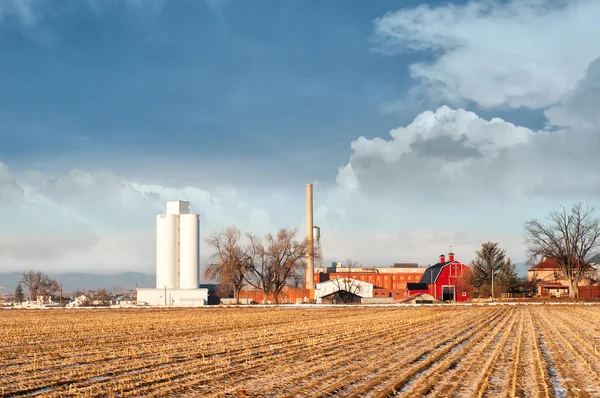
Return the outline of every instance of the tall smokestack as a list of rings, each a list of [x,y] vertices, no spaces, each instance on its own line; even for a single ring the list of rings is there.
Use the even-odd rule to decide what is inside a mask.
[[[306,238],[308,246],[307,249],[306,275],[305,282],[305,289],[314,290],[314,250],[313,227],[313,184],[306,184]]]

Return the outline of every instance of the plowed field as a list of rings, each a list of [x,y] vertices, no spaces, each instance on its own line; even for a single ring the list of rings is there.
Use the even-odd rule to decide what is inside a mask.
[[[270,396],[285,397],[302,396],[411,397],[434,396],[527,396],[544,397],[567,396],[600,397],[600,306],[559,305],[553,306],[398,307],[252,308],[39,310],[0,310],[0,396]]]

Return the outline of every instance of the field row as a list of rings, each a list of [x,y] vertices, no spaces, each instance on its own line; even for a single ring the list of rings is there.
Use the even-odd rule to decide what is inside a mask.
[[[5,396],[164,396],[169,394],[196,396],[358,396],[363,397],[420,396],[524,396],[549,397],[569,395],[600,397],[600,308],[573,306],[519,306],[449,307],[394,308],[336,307],[302,309],[288,308],[238,308],[16,311],[0,311],[0,395]]]

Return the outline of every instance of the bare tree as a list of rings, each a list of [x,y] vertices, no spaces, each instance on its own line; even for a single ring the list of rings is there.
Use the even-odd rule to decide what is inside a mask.
[[[251,265],[249,263],[248,271],[245,276],[245,279],[250,285],[263,292],[263,304],[267,302],[268,295],[273,289],[273,282],[272,273],[268,256],[264,246],[260,237],[253,234],[247,234],[249,242],[250,255],[252,259]]]
[[[29,289],[29,297],[31,301],[36,301],[38,296],[43,297],[44,302],[47,303],[51,295],[58,291],[59,287],[58,282],[49,278],[41,272],[37,271],[26,271],[28,272],[23,272],[21,282]]]
[[[250,271],[246,276],[247,282],[263,292],[263,303],[267,300],[268,295],[272,292],[275,303],[279,303],[279,297],[285,286],[297,284],[304,268],[307,246],[305,241],[296,241],[297,230],[282,229],[275,235],[269,234],[265,235],[264,242],[255,235],[247,235],[250,242],[250,249],[253,260],[250,266]]]
[[[343,265],[343,268],[347,268],[347,270],[343,272],[343,276],[335,278],[332,281],[338,290],[338,294],[343,303],[347,304],[353,302],[354,296],[359,294],[361,289],[362,281],[356,279],[352,277],[352,273],[354,268],[358,267],[358,262],[351,259],[347,259]]]
[[[55,294],[59,290],[60,286],[58,282],[47,277],[45,277],[42,282],[41,286],[38,292],[43,298],[43,303],[45,304],[49,303],[51,296]]]
[[[526,222],[524,226],[528,257],[531,264],[535,264],[539,258],[547,257],[555,261],[568,284],[570,297],[575,298],[579,296],[578,286],[587,272],[591,270],[590,261],[600,248],[600,220],[595,217],[595,208],[579,204],[573,204],[570,210],[562,207],[562,211],[554,211],[550,212],[545,223],[535,219]]]
[[[109,293],[104,289],[102,289],[93,294],[90,300],[100,306],[109,306],[111,303],[111,298]]]
[[[252,258],[250,254],[251,250],[251,246],[244,246],[241,241],[242,235],[240,230],[233,226],[206,239],[207,242],[215,251],[212,257],[213,261],[206,269],[204,274],[206,278],[217,281],[220,286],[221,292],[232,291],[235,299],[235,303],[239,305],[239,296],[242,289],[246,283],[246,275],[251,266]]]

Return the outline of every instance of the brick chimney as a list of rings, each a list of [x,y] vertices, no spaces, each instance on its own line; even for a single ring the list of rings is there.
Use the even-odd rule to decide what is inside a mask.
[[[443,255],[442,253],[439,257],[439,263],[444,263],[446,262],[445,257],[444,253]]]
[[[455,254],[452,252],[451,251],[448,255],[448,261],[455,261]]]

